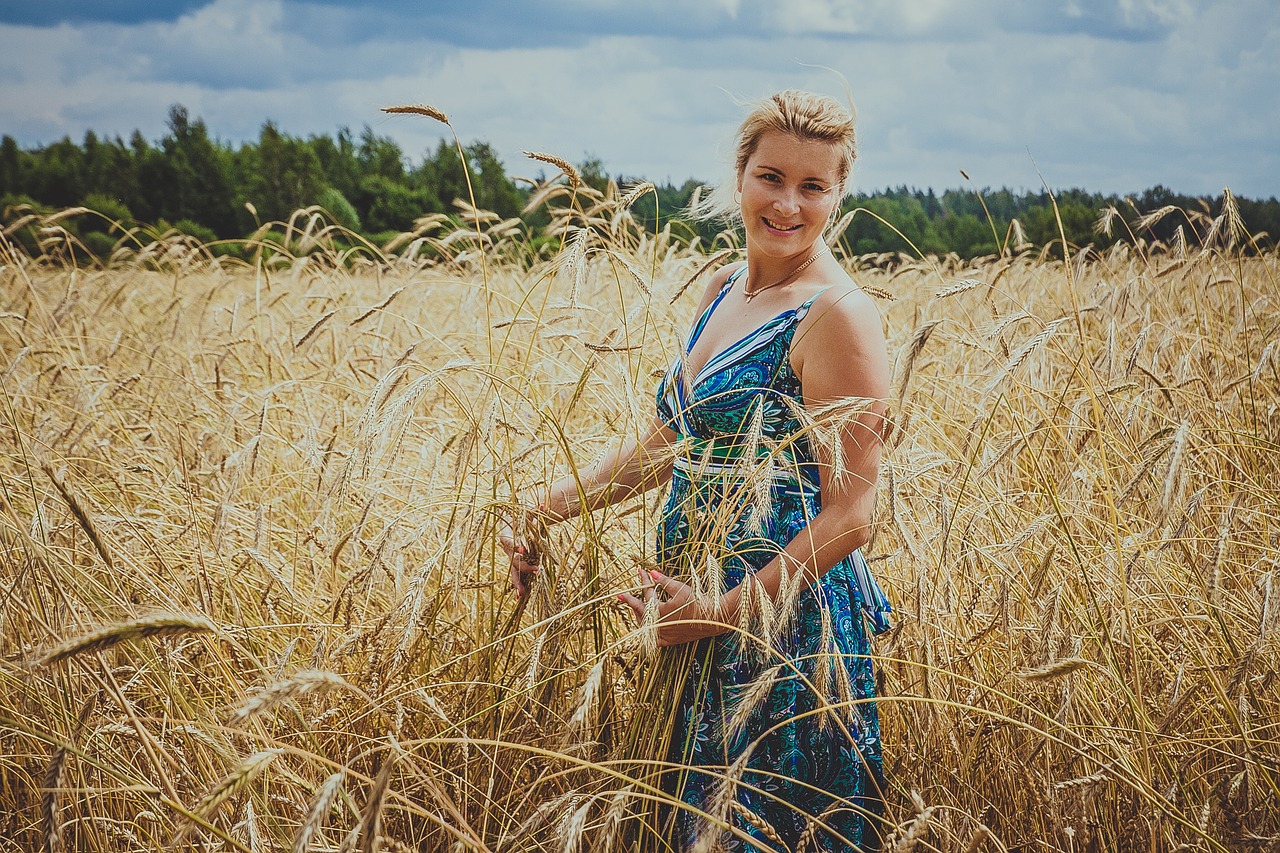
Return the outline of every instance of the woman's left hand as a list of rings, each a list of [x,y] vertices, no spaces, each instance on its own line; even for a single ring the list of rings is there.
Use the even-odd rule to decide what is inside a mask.
[[[656,607],[658,612],[657,627],[659,646],[672,646],[690,642],[720,633],[725,629],[718,622],[709,603],[696,597],[689,585],[654,570],[647,572],[641,569],[637,571],[644,587],[642,598],[627,592],[619,593],[618,599],[630,607],[639,627],[645,625],[645,614],[648,607]]]

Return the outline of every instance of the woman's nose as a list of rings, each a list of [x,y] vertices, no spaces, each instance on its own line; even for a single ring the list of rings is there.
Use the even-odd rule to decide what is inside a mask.
[[[777,193],[774,200],[774,206],[779,212],[787,214],[795,214],[799,209],[799,204],[793,189],[787,188],[782,188]]]

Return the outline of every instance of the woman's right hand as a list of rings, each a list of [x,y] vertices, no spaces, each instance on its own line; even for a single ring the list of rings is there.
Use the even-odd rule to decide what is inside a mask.
[[[532,542],[528,534],[532,524],[528,519],[529,513],[522,511],[516,511],[521,520],[507,524],[499,531],[498,538],[499,543],[507,555],[510,563],[510,575],[512,586],[521,599],[526,596],[540,568],[540,548]],[[524,535],[518,536],[512,527],[518,522],[525,530]]]

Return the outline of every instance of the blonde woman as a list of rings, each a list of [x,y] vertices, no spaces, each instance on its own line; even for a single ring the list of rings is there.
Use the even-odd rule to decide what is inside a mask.
[[[668,829],[674,847],[686,849],[724,820],[736,827],[719,840],[729,850],[791,850],[803,835],[814,850],[843,850],[874,843],[880,806],[881,750],[869,635],[887,629],[889,605],[858,551],[869,539],[890,376],[879,312],[831,255],[823,235],[846,192],[856,151],[853,115],[836,101],[816,94],[783,90],[757,104],[738,130],[735,154],[736,180],[711,204],[712,212],[738,219],[745,233],[746,261],[727,265],[712,276],[686,343],[659,384],[655,417],[647,430],[580,475],[588,501],[580,502],[579,481],[567,478],[551,485],[539,509],[551,523],[669,483],[657,546],[659,570],[619,596],[641,625],[654,607],[660,646],[692,645],[668,760],[685,768],[665,783],[687,807],[670,810]],[[506,534],[501,540],[511,558],[513,583],[522,594],[537,561]],[[728,774],[738,806],[716,816],[716,791]],[[822,430],[822,413],[845,412]],[[693,578],[710,565],[721,576]],[[767,622],[773,630],[753,631],[746,627]]]

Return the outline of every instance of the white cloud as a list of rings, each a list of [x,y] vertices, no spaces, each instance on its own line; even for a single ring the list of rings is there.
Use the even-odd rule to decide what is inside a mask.
[[[908,4],[897,0],[864,0],[855,4],[842,0],[790,0],[786,3],[761,2],[758,7],[767,20],[787,33],[858,36],[876,40],[885,40],[931,34],[946,34],[945,25],[971,19],[975,5],[966,10],[947,0],[917,0]]]
[[[591,17],[569,0],[513,11],[510,22],[456,18],[427,28],[392,5],[373,12],[311,0],[216,0],[183,16],[129,26],[97,23],[41,28],[0,25],[0,130],[29,145],[85,132],[161,135],[169,104],[181,101],[224,140],[252,139],[268,117],[291,134],[329,133],[345,125],[395,137],[413,159],[434,147],[446,129],[425,119],[382,116],[379,106],[427,101],[447,111],[462,137],[492,142],[513,174],[534,172],[519,149],[547,150],[576,161],[589,153],[601,157],[610,171],[661,179],[716,178],[742,109],[733,102],[792,85],[844,96],[843,74],[858,105],[863,155],[854,177],[865,189],[901,184],[944,188],[959,185],[962,167],[980,184],[1038,188],[1037,164],[1051,185],[1131,192],[1160,182],[1187,192],[1213,192],[1228,184],[1245,196],[1280,193],[1280,169],[1273,141],[1280,130],[1280,103],[1274,90],[1280,52],[1280,9],[1267,0],[1126,0],[1118,5],[1078,1],[1078,20],[1069,20],[1062,4],[1016,4],[1009,0],[954,0],[770,3],[754,0],[718,0],[687,17],[649,13],[648,35],[618,33],[636,8],[619,2]],[[543,38],[538,26],[557,27],[555,39]],[[504,26],[532,28],[517,39]]]

